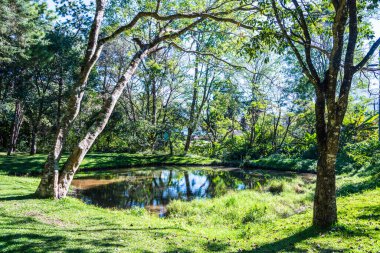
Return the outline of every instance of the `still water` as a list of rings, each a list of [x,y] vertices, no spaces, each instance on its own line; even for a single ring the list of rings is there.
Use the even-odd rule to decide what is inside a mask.
[[[108,208],[117,208],[122,209],[134,207],[143,207],[164,217],[166,210],[166,206],[170,201],[178,199],[188,201],[199,198],[210,198],[222,195],[231,190],[239,190],[256,188],[266,182],[270,178],[274,176],[294,176],[294,174],[288,173],[277,173],[272,171],[246,170],[235,168],[205,167],[146,167],[146,168],[99,171],[92,176],[81,177],[73,180],[72,184],[74,187],[73,196],[81,199],[86,203]]]

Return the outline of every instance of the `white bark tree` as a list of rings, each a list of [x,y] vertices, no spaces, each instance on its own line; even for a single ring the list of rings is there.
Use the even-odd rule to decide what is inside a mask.
[[[96,0],[96,10],[88,39],[87,47],[80,72],[78,80],[72,89],[67,104],[67,109],[63,116],[50,152],[49,153],[43,171],[41,180],[36,192],[36,196],[45,197],[61,198],[66,196],[72,180],[84,157],[106,125],[121,94],[128,83],[138,68],[139,65],[149,54],[162,48],[164,43],[177,38],[207,19],[235,24],[247,28],[248,27],[233,19],[225,16],[240,10],[252,10],[245,5],[241,5],[236,1],[238,6],[225,10],[225,4],[217,0],[211,5],[202,11],[186,13],[179,13],[164,15],[160,15],[160,1],[158,0],[154,11],[150,12],[139,12],[125,25],[119,27],[114,32],[107,36],[100,38],[100,34],[104,17],[107,1],[105,0]],[[91,126],[86,130],[88,131],[72,151],[62,168],[59,167],[59,162],[61,158],[65,141],[72,126],[79,113],[89,75],[98,60],[104,45],[112,41],[122,34],[133,29],[138,23],[145,19],[152,19],[163,24],[158,25],[158,31],[155,37],[151,41],[143,43],[139,38],[131,38],[140,48],[135,52],[125,72],[118,81],[109,97],[104,102],[98,115]],[[183,20],[187,22],[173,22]]]

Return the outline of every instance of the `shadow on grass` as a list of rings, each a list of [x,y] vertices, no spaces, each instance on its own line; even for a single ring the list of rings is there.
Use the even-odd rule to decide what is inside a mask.
[[[303,230],[283,239],[270,243],[268,243],[251,250],[246,250],[242,252],[278,252],[282,250],[286,250],[286,252],[305,252],[302,250],[296,249],[295,246],[296,243],[300,242],[313,237],[317,237],[321,231],[313,227],[309,227],[309,228]]]
[[[164,251],[164,253],[179,253],[177,252],[186,253],[191,253],[195,252],[187,249],[181,248],[175,248],[177,249],[173,249],[168,251]],[[144,251],[144,253],[149,253],[145,251]]]
[[[380,206],[374,206],[372,207],[367,207],[365,211],[366,211],[367,214],[364,214],[358,217],[360,219],[369,220],[373,220],[377,221],[380,220]]]
[[[371,190],[376,189],[376,187],[380,186],[380,181],[378,177],[372,176],[374,177],[369,178],[369,179],[359,183],[350,183],[345,185],[341,187],[337,190],[337,196],[341,197],[356,193],[361,193],[367,190]]]
[[[250,250],[240,251],[245,253],[252,252],[308,252],[307,250],[303,249],[296,248],[296,244],[308,239],[317,237],[321,234],[331,231],[331,232],[336,231],[338,237],[370,236],[363,230],[353,230],[339,225],[334,227],[329,230],[323,230],[312,226],[280,240],[265,244],[254,249]],[[318,252],[345,252],[348,250],[346,249],[326,248],[322,248],[318,245],[315,245]]]
[[[19,217],[11,215],[3,215],[4,222],[0,226],[0,252],[90,252],[94,252],[94,248],[99,252],[112,252],[119,247],[125,249],[120,252],[128,252],[125,244],[120,241],[116,235],[131,235],[130,233],[142,234],[138,231],[146,231],[146,236],[153,235],[160,238],[168,236],[169,232],[163,232],[168,230],[179,229],[174,227],[165,227],[121,228],[87,229],[75,228],[58,230],[53,226],[33,217]],[[179,248],[169,252],[192,252]],[[151,252],[145,250],[141,250],[141,252]],[[93,234],[100,237],[94,238]],[[170,250],[173,245],[168,245]],[[124,233],[129,230],[128,234]]]
[[[0,197],[0,201],[5,201],[22,200],[35,199],[36,197],[34,193],[33,194],[21,195],[14,196]]]
[[[31,233],[16,233],[14,234],[4,235],[0,235],[0,244],[1,252],[69,252],[67,253],[75,252],[80,253],[89,252],[93,252],[93,250],[86,249],[82,245],[91,245],[107,249],[101,252],[109,252],[116,247],[121,247],[125,245],[117,243],[109,238],[106,240],[88,240],[76,238],[75,240],[66,237],[61,235],[53,235],[53,236]],[[68,246],[74,242],[77,244],[82,246]]]

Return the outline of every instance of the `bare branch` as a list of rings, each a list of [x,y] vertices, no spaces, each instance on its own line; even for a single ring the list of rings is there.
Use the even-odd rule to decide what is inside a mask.
[[[277,8],[275,0],[271,0],[273,11],[274,9],[275,17],[283,35],[289,44],[294,53],[295,54],[298,61],[301,66],[303,72],[308,78],[315,86],[318,86],[319,84],[318,80],[313,77],[302,58],[302,57],[299,51],[294,44],[291,38],[287,32],[285,28],[279,15],[278,8]]]
[[[164,16],[159,15],[158,12],[139,12],[127,25],[121,26],[117,29],[110,35],[103,38],[99,40],[99,43],[102,44],[112,40],[122,33],[133,28],[140,19],[147,17],[153,18],[159,21],[169,21],[181,19],[191,19],[198,18],[209,19],[222,22],[231,23],[243,28],[252,30],[254,27],[247,25],[243,24],[236,20],[231,18],[221,17],[221,16],[230,14],[236,11],[244,10],[243,11],[258,9],[254,7],[250,8],[245,8],[239,5],[239,7],[226,11],[219,12],[213,13],[202,12],[186,13],[180,13]]]
[[[319,83],[320,83],[320,79],[313,63],[312,64],[311,49],[311,38],[306,21],[304,15],[303,17],[303,12],[297,1],[298,0],[292,0],[292,1],[296,8],[296,11],[299,17],[299,22],[304,34],[305,38],[305,45],[304,43],[305,52],[306,62],[313,78]]]
[[[354,72],[356,72],[363,68],[365,65],[373,55],[378,47],[380,46],[380,36],[376,41],[371,47],[367,54],[366,55],[354,68]]]
[[[179,50],[188,53],[195,54],[203,56],[208,56],[213,58],[230,66],[236,68],[244,69],[250,72],[251,72],[249,69],[243,66],[236,65],[229,62],[219,57],[212,53],[201,52],[199,51],[186,49],[173,42],[171,42],[170,45]]]

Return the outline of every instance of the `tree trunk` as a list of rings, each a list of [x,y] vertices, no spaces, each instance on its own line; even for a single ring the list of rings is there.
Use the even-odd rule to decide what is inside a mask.
[[[106,1],[104,0],[96,0],[96,13],[94,18],[89,36],[87,47],[85,55],[79,76],[78,82],[74,86],[71,92],[67,105],[68,110],[63,117],[56,132],[56,137],[53,142],[51,151],[49,153],[46,161],[44,167],[40,183],[36,191],[36,195],[40,197],[57,197],[57,189],[55,189],[58,171],[59,167],[58,164],[60,160],[64,143],[71,127],[74,121],[79,113],[80,107],[89,75],[99,56],[102,50],[102,45],[98,45],[98,39],[103,19]]]
[[[8,149],[7,155],[11,155],[16,149],[17,140],[19,135],[19,133],[23,120],[23,111],[21,103],[19,100],[17,100],[15,106],[15,111],[11,134],[10,139],[10,143]]]
[[[197,126],[195,120],[196,116],[195,118],[196,109],[198,101],[198,77],[199,67],[198,56],[195,57],[194,77],[193,88],[192,101],[190,109],[189,121],[187,129],[188,131],[185,144],[184,152],[187,153],[190,147],[191,142],[191,138],[194,130]],[[198,51],[199,45],[197,43],[196,47]]]
[[[328,228],[337,222],[336,188],[336,179],[335,174],[336,164],[336,160],[338,148],[338,138],[339,132],[335,131],[336,136],[328,138],[327,146],[319,148],[322,150],[319,156],[317,166],[317,178],[315,195],[314,200],[314,206],[313,225],[323,228]]]
[[[30,155],[35,155],[37,151],[37,132],[35,128],[33,126],[32,129],[31,137],[30,150]]]
[[[63,88],[64,84],[63,79],[63,71],[61,67],[60,73],[58,85],[57,105],[56,125],[57,128],[59,128],[60,124],[61,117],[62,103]]]
[[[156,82],[153,78],[152,83],[152,122],[153,126],[156,126],[157,120],[157,91]]]
[[[173,155],[174,154],[173,149],[173,144],[171,140],[169,138],[169,143],[170,155]]]
[[[313,219],[313,225],[322,228],[328,228],[337,222],[337,215],[335,174],[336,160],[339,145],[340,121],[336,119],[336,107],[330,106],[334,104],[329,102],[326,98],[326,94],[317,91],[316,112],[316,125],[318,149],[319,155],[317,165],[317,180],[314,200]]]
[[[147,50],[142,50],[136,53],[124,75],[119,80],[111,94],[106,100],[93,124],[89,128],[85,136],[74,149],[67,160],[58,178],[57,186],[52,187],[58,191],[54,194],[58,198],[62,198],[66,196],[75,174],[88,151],[91,147],[96,139],[106,126],[117,102],[125,87],[135,72],[140,63],[152,49]]]
[[[256,135],[256,124],[258,120],[259,112],[256,108],[252,107],[250,109],[251,116],[250,123],[251,123],[250,126],[249,145],[249,147],[252,148],[255,141]]]
[[[188,131],[185,144],[184,152],[187,153],[190,147],[191,140],[193,132],[193,129],[192,128],[188,128]]]

